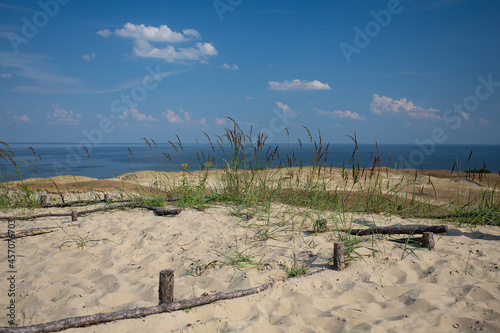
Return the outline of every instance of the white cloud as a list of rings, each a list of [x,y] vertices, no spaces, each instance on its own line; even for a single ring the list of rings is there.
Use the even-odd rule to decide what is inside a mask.
[[[0,77],[3,78],[12,78],[12,77],[11,73],[2,73],[1,75],[0,73]]]
[[[137,109],[131,108],[130,111],[131,114],[134,119],[138,121],[153,121],[158,120],[149,115],[143,114],[138,111]]]
[[[104,30],[100,30],[95,33],[101,36],[106,38],[112,35],[113,33],[108,29],[102,29]]]
[[[126,23],[122,29],[117,29],[113,32],[107,29],[101,30],[96,33],[106,38],[113,34],[123,38],[130,38],[134,39],[133,55],[144,58],[158,58],[163,59],[169,62],[181,62],[186,60],[203,62],[208,57],[217,55],[218,53],[214,46],[210,43],[204,43],[198,42],[189,47],[176,49],[173,45],[169,45],[162,47],[154,47],[151,42],[167,43],[171,44],[176,43],[185,43],[193,40],[200,40],[201,36],[199,32],[193,29],[184,29],[182,33],[171,30],[167,25],[162,25],[158,27],[150,26],[146,26],[143,24],[137,25],[130,23]]]
[[[409,101],[405,98],[402,98],[398,100],[385,96],[380,96],[374,93],[372,101],[370,104],[370,110],[376,114],[380,115],[383,114],[402,115],[406,115],[412,118],[442,119],[438,114],[439,109],[429,108],[428,109],[413,105],[413,102]]]
[[[225,125],[226,123],[226,122],[225,118],[217,118],[216,116],[215,121],[215,123],[218,125]]]
[[[169,122],[174,123],[184,123],[191,122],[191,115],[190,113],[185,111],[181,108],[179,112],[181,113],[183,117],[182,117],[178,115],[172,110],[168,109],[164,112],[161,113],[162,116],[166,118]]]
[[[75,125],[79,125],[81,116],[81,114],[77,113],[72,110],[68,111],[63,108],[59,107],[60,106],[54,103],[52,104],[53,112],[51,113],[46,113],[46,116],[51,120],[48,124],[54,124],[58,123],[72,126]]]
[[[317,80],[311,81],[313,82],[296,79],[290,81],[277,82],[271,81],[268,82],[270,90],[282,90],[284,91],[287,90],[328,90],[332,89],[327,83],[323,83]]]
[[[366,120],[366,118],[362,116],[361,116],[356,112],[352,112],[349,110],[342,111],[344,110],[326,111],[316,109],[317,114],[327,116],[333,119],[344,118],[346,118],[356,120]]]
[[[193,37],[195,39],[200,40],[201,38],[201,36],[199,32],[193,29],[184,29],[183,32],[184,35],[188,37]]]
[[[163,59],[169,62],[178,62],[188,60],[197,61],[201,61],[210,56],[214,56],[218,54],[217,50],[209,43],[205,43],[197,42],[194,47],[184,48],[179,48],[177,51],[171,44],[164,48],[159,48],[153,47],[148,43],[139,47],[134,47],[133,51],[136,56],[146,58],[158,58]]]
[[[184,116],[184,118],[186,122],[190,122],[191,120],[191,115],[190,113],[185,111],[181,108],[180,111]]]
[[[301,113],[299,111],[295,111],[291,109],[288,105],[284,104],[281,102],[275,102],[275,103],[280,110],[285,114],[292,115],[296,116],[297,115]]]
[[[429,76],[433,75],[433,74],[426,72],[420,72],[402,71],[398,71],[399,74],[414,76]]]
[[[93,52],[90,54],[88,54],[82,55],[82,59],[87,60],[85,61],[89,61],[95,58],[95,53]]]
[[[30,119],[28,115],[24,114],[20,116],[14,116],[13,119],[14,121],[19,122],[26,122],[24,123],[30,122]]]
[[[123,28],[114,30],[115,35],[122,37],[127,37],[139,40],[143,40],[160,42],[177,43],[188,41],[193,38],[200,39],[200,35],[199,32],[193,29],[186,29],[181,33],[173,31],[166,25],[160,25],[159,27],[147,26],[143,24],[135,25],[131,23],[126,23]]]
[[[245,99],[247,100],[251,100],[254,98],[251,96],[246,96]]]
[[[182,123],[183,121],[183,119],[177,115],[176,116],[175,112],[169,109],[165,110],[167,111],[161,113],[161,115],[165,117],[169,122],[176,123]]]
[[[235,64],[231,65],[230,65],[226,63],[224,63],[221,67],[221,68],[231,70],[239,70],[239,66]]]

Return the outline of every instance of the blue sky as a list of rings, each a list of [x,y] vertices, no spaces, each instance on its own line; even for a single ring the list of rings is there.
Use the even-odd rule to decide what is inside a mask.
[[[315,133],[321,129],[323,139],[336,143],[351,142],[346,136],[356,131],[360,143],[403,143],[430,142],[451,144],[472,143],[500,143],[500,2],[493,0],[310,1],[232,0],[184,1],[0,0],[0,142],[139,142],[142,137],[152,138],[157,142],[168,142],[178,134],[184,142],[205,141],[204,133],[221,136],[229,122],[226,116],[234,118],[244,130],[263,131],[272,143],[287,142],[286,127],[292,140],[307,138],[303,125]]]

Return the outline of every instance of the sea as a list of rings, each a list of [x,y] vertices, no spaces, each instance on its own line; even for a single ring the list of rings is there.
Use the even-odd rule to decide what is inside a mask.
[[[142,143],[120,143],[91,145],[84,147],[75,143],[8,143],[9,147],[0,144],[0,149],[6,151],[11,150],[13,154],[0,156],[0,182],[37,177],[50,177],[64,175],[84,176],[102,179],[109,178],[126,173],[147,170],[164,171],[168,172],[185,170],[190,172],[207,168],[222,168],[235,165],[235,148],[229,145],[191,144],[168,143],[164,144]],[[257,151],[251,146],[238,146],[239,168],[275,168],[279,167],[320,165],[326,167],[351,167],[369,168],[374,165],[400,169],[445,170],[464,171],[485,169],[493,173],[500,172],[500,145],[449,145],[369,144],[359,144],[356,150],[355,144],[330,144],[325,154],[326,145],[319,147],[313,144],[285,143],[266,146]]]

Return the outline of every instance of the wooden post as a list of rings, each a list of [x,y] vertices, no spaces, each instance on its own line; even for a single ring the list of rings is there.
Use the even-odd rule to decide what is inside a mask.
[[[168,303],[172,303],[174,299],[174,271],[169,269],[160,271],[159,280],[159,304]]]
[[[342,271],[345,267],[344,260],[344,256],[345,246],[343,242],[334,242],[333,263],[333,269],[336,270]]]
[[[433,233],[431,232],[424,232],[423,235],[421,242],[422,246],[425,247],[426,247],[432,250],[435,246],[435,242],[433,237]]]
[[[72,218],[72,222],[77,221],[78,219],[78,215],[77,211],[72,211],[71,214]]]
[[[41,195],[40,199],[40,203],[43,208],[47,203],[47,196],[45,195]]]

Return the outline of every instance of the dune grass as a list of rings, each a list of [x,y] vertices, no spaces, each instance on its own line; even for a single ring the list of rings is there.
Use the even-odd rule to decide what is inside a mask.
[[[257,241],[262,242],[279,239],[283,234],[293,237],[292,259],[282,267],[288,276],[306,273],[310,268],[310,263],[300,262],[295,252],[295,241],[304,241],[301,236],[306,228],[316,230],[314,224],[323,215],[327,217],[325,222],[332,241],[341,241],[345,243],[347,261],[359,260],[360,239],[340,230],[349,226],[348,213],[368,213],[417,218],[441,218],[458,226],[467,225],[472,227],[485,224],[500,226],[500,203],[499,192],[494,184],[486,183],[481,191],[469,191],[465,197],[459,187],[455,199],[442,201],[429,173],[427,178],[416,170],[404,170],[397,175],[386,166],[382,166],[379,152],[372,156],[370,168],[361,167],[356,133],[349,137],[353,142],[353,152],[348,165],[338,170],[328,166],[329,143],[325,145],[319,131],[317,140],[304,126],[309,143],[314,147],[310,162],[296,159],[300,152],[292,150],[288,156],[280,155],[280,147],[266,144],[267,137],[259,133],[252,141],[252,131],[247,134],[230,118],[233,127],[225,129],[223,136],[216,136],[214,140],[207,135],[212,150],[198,152],[199,171],[187,172],[187,164],[182,164],[183,172],[159,178],[147,185],[137,182],[137,190],[133,193],[123,192],[128,199],[153,206],[164,206],[167,200],[174,198],[179,207],[203,210],[215,205],[225,205],[235,216],[255,218],[263,223],[253,223],[253,227],[258,227]],[[0,141],[0,209],[27,207],[34,208],[39,207],[40,189],[36,189],[24,180],[14,153],[6,143]],[[228,252],[221,255],[226,262],[237,267],[260,265],[250,247],[244,249],[228,243]],[[149,148],[154,166],[164,170],[165,164],[172,162],[171,155],[160,152],[154,140],[142,138]],[[272,223],[273,208],[277,205],[293,208],[288,211],[303,217],[301,221],[282,218],[279,224]],[[458,178],[473,182],[478,181],[483,183],[487,170],[485,164],[481,170],[470,170]],[[16,182],[8,182],[13,178],[7,174],[7,164],[13,165],[20,180]],[[177,153],[182,154],[185,150],[178,136],[176,142],[169,142]],[[134,164],[134,155],[129,148],[129,154]],[[406,243],[404,254],[411,250]],[[373,252],[377,251],[375,246],[370,246]],[[302,141],[298,139],[299,144],[302,149]],[[91,167],[90,155],[86,149]],[[35,170],[36,165],[30,162]]]

